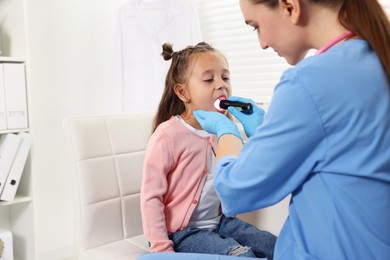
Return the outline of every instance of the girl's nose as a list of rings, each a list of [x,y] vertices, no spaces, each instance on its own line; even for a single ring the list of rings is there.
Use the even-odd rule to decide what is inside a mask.
[[[220,89],[228,87],[227,86],[227,84],[224,79],[221,78],[217,83],[216,86],[215,84],[216,89]]]

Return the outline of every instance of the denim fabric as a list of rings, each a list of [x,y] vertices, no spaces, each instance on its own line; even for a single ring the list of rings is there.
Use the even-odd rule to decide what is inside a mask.
[[[244,257],[255,257],[273,259],[273,253],[276,240],[276,236],[266,231],[261,231],[254,226],[243,221],[238,218],[223,216],[217,228],[212,230],[193,228],[187,228],[181,231],[178,231],[170,235],[170,239],[174,242],[174,252],[202,253],[224,255],[234,255]]]
[[[249,259],[245,257],[229,256],[211,254],[197,253],[185,253],[161,252],[157,252],[155,253],[151,253],[140,256],[135,259],[138,260],[242,260]],[[268,260],[265,258],[261,258],[261,260]],[[260,260],[260,257],[256,259]]]

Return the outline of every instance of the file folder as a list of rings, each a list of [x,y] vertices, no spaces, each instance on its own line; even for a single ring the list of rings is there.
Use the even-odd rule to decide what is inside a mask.
[[[26,128],[28,127],[27,110],[26,85],[25,68],[23,63],[3,63],[5,96],[6,109],[7,129],[13,129]]]
[[[2,63],[0,63],[0,132],[1,130],[5,130],[7,129],[6,110],[5,93],[4,80],[4,67]]]
[[[32,141],[31,134],[24,132],[20,132],[17,136],[21,137],[21,142],[13,163],[9,173],[3,190],[0,196],[0,200],[8,201],[12,201],[14,199],[17,189],[19,185],[20,181],[30,150]]]
[[[0,135],[0,195],[3,190],[5,186],[6,181],[18,151],[19,146],[21,142],[21,137],[15,134],[9,133],[10,134],[6,134]]]

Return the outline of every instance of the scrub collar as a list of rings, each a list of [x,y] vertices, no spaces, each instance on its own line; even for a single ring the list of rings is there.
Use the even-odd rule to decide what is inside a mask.
[[[330,41],[318,50],[315,55],[318,55],[325,52],[332,47],[338,43],[354,35],[354,33],[350,31],[348,31],[338,36]]]

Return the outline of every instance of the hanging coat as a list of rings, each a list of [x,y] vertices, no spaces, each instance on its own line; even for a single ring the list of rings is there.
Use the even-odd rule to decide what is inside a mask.
[[[164,88],[165,78],[171,61],[164,61],[161,55],[163,43],[168,42],[172,43],[174,50],[179,50],[189,45],[193,45],[201,41],[201,35],[198,15],[195,7],[179,0],[170,0],[158,1],[154,3],[144,3],[138,0],[130,0],[120,8],[118,18],[113,70],[113,79],[110,87],[110,108],[111,112],[148,112],[155,111],[158,105]]]

